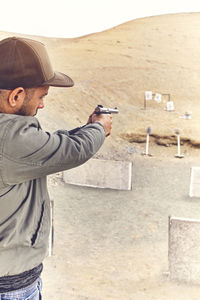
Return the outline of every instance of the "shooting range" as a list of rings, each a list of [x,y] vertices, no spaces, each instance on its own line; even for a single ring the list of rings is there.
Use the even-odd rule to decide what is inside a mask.
[[[63,172],[63,181],[69,184],[99,188],[107,188],[121,190],[131,190],[132,162],[123,161],[105,160],[96,159],[92,159],[84,164],[76,168],[68,170]]]
[[[169,265],[170,279],[182,282],[185,282],[193,284],[200,284],[200,230],[200,220],[187,219],[181,218],[169,217],[169,246],[168,250],[169,258]]]

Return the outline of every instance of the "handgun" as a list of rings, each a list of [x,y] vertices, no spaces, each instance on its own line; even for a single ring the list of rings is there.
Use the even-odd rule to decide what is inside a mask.
[[[119,111],[116,106],[114,109],[110,108],[103,107],[102,105],[98,105],[95,109],[95,114],[99,115],[100,114],[110,114],[114,113],[115,114],[119,113]]]
[[[95,109],[95,111],[94,111],[96,115],[105,114],[113,114],[111,113],[118,114],[119,112],[119,111],[116,106],[114,109],[103,107],[102,105],[98,105]],[[84,125],[80,127],[74,128],[76,129],[69,130],[70,135],[71,134],[74,134],[79,130],[82,128],[83,128],[88,124]]]

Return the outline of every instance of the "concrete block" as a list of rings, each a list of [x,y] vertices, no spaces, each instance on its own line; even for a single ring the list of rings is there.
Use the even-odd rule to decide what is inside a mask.
[[[63,179],[66,183],[71,184],[91,187],[102,188],[107,188],[121,190],[131,190],[132,162],[122,161],[105,160],[95,159],[91,159],[84,164],[76,168],[68,170],[63,172]]]
[[[200,167],[192,167],[191,170],[190,184],[189,195],[191,197],[200,197]]]
[[[169,247],[168,251],[169,257],[169,265],[170,279],[173,280],[194,284],[200,284],[200,224],[200,220],[176,218],[169,217]]]

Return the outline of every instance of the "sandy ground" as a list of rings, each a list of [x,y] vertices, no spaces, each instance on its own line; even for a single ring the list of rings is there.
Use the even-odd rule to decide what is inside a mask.
[[[145,157],[141,155],[144,146],[131,145],[137,149],[137,153],[128,154],[129,160],[133,162],[132,191],[121,191],[80,187],[64,184],[60,173],[49,177],[49,188],[51,197],[55,202],[55,238],[54,255],[45,260],[43,277],[44,285],[43,293],[44,299],[75,300],[92,299],[97,300],[117,299],[130,300],[176,300],[199,299],[200,287],[183,283],[171,282],[168,276],[168,216],[171,216],[200,219],[200,199],[189,198],[190,170],[191,166],[200,166],[200,153],[185,148],[181,149],[185,154],[184,158],[180,160],[173,157],[176,152],[176,147],[168,148],[158,146],[151,148],[153,157]]]

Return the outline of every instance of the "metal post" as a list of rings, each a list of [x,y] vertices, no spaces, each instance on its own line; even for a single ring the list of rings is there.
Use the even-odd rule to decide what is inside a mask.
[[[177,146],[178,150],[176,155],[174,156],[178,158],[182,158],[185,156],[181,154],[180,145],[180,131],[176,129],[175,132],[175,133],[177,136]]]
[[[151,131],[151,127],[148,127],[146,130],[147,135],[146,138],[146,150],[143,154],[142,152],[142,155],[152,156],[149,152],[149,138]]]

